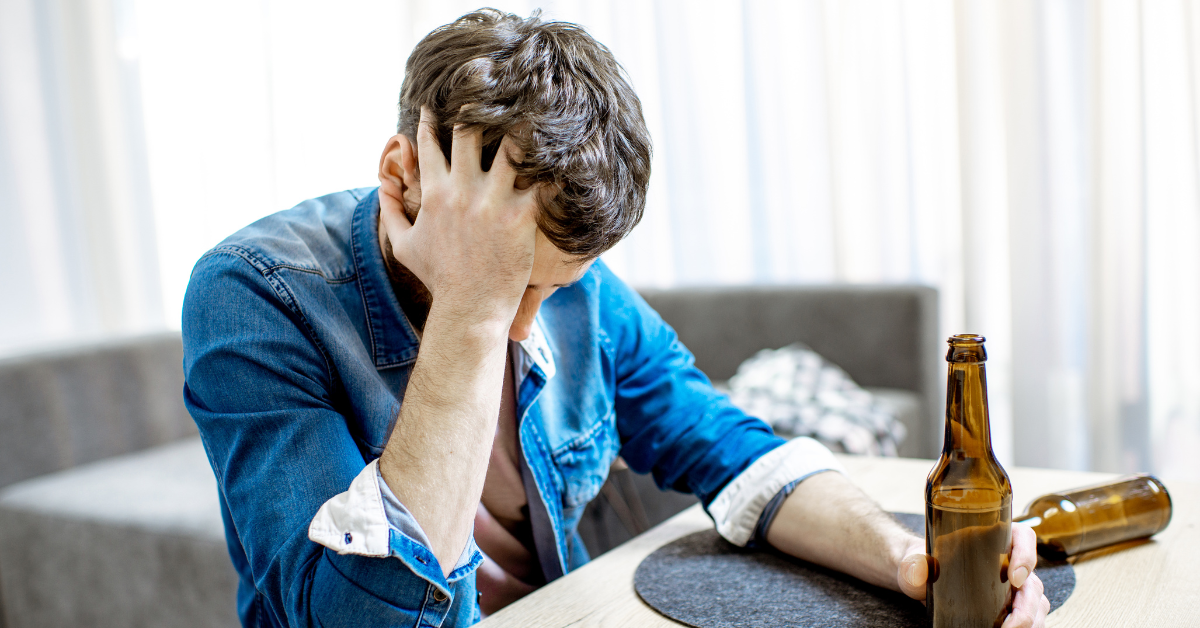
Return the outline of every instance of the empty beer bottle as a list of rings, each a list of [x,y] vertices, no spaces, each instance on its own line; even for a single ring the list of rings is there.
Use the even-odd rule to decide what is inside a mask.
[[[1146,473],[1118,479],[1114,481],[1038,497],[1027,507],[1025,515],[1017,519],[1031,525],[1037,537],[1038,552],[1047,558],[1060,559],[1103,546],[1153,535],[1164,529],[1171,519],[1172,503],[1165,486],[1156,478]]]
[[[973,333],[950,337],[947,359],[949,363],[945,431],[942,453],[928,477],[926,489],[926,540],[931,569],[927,583],[927,611],[934,628],[980,628],[1001,626],[1011,605],[1011,593],[1007,577],[1012,491],[1008,475],[995,458],[991,443],[986,386],[984,338]]]

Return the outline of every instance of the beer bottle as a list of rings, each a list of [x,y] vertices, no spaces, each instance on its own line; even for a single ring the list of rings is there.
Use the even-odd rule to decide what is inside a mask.
[[[995,458],[991,444],[984,364],[986,360],[983,337],[971,333],[948,338],[948,381],[945,432],[942,453],[928,477],[926,488],[926,540],[931,569],[927,583],[927,612],[934,628],[980,628],[1001,626],[1011,607],[1011,594],[1007,573],[1011,518],[1011,485],[1008,475]]]
[[[1120,478],[1114,481],[1038,497],[1027,507],[1025,515],[1015,520],[1029,523],[1037,536],[1038,552],[1047,558],[1060,559],[1103,546],[1156,534],[1166,527],[1172,515],[1172,503],[1165,486],[1156,478],[1146,473]]]

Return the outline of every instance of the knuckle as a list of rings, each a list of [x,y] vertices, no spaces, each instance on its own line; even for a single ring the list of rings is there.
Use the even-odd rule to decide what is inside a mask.
[[[1024,608],[1017,608],[1015,607],[1010,614],[1010,618],[1013,626],[1024,627],[1032,626],[1033,618]]]
[[[1033,588],[1032,590],[1038,595],[1042,595],[1044,592],[1044,585],[1040,579],[1036,575],[1031,573],[1026,585],[1032,584]]]

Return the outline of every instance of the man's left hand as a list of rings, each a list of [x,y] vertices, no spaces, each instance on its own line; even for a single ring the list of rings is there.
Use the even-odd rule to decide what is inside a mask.
[[[1012,611],[1003,623],[1002,628],[1043,628],[1051,606],[1044,593],[1043,584],[1033,572],[1037,559],[1035,534],[1027,524],[1012,523],[1009,563],[1009,581],[1015,590],[1013,596]],[[928,561],[923,540],[914,538],[900,564],[897,576],[900,590],[913,599],[924,600],[926,596],[926,584],[928,576]]]

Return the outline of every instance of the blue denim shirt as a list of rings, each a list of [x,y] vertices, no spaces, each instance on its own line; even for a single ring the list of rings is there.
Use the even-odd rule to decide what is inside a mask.
[[[472,543],[446,578],[421,533],[392,503],[385,523],[360,539],[348,532],[331,542],[312,532],[319,510],[335,513],[321,525],[337,527],[338,508],[355,501],[377,505],[374,462],[382,453],[400,409],[420,342],[395,297],[381,256],[377,232],[378,198],[375,189],[358,189],[316,198],[247,226],[204,255],[194,268],[183,309],[185,403],[198,425],[218,482],[229,551],[239,576],[238,611],[246,626],[467,626],[479,618],[473,574],[482,557]],[[585,505],[596,496],[618,454],[637,472],[651,473],[659,486],[697,494],[726,536],[745,545],[769,501],[800,476],[837,465],[819,452],[788,456],[766,424],[739,411],[713,389],[671,329],[641,298],[597,260],[580,281],[546,299],[536,320],[541,344],[528,358],[517,391],[520,448],[539,499],[530,508],[547,516],[556,555],[548,557],[564,574],[589,560],[575,529]]]

